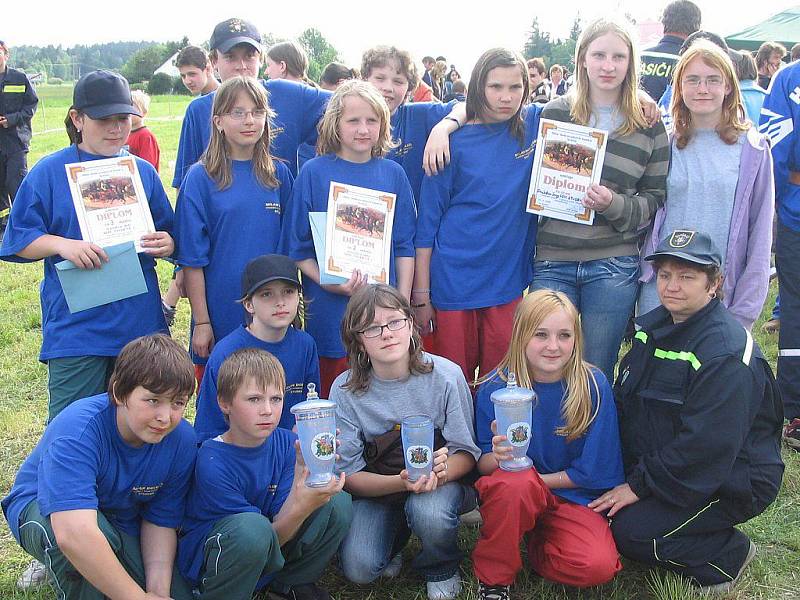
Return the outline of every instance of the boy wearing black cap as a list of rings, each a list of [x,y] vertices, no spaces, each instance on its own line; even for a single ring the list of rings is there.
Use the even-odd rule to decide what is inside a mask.
[[[286,378],[284,410],[278,424],[281,428],[292,429],[295,423],[289,408],[302,401],[309,382],[320,386],[319,359],[315,342],[309,334],[299,328],[301,305],[301,286],[295,262],[285,256],[273,254],[257,257],[248,263],[242,275],[241,303],[247,314],[248,326],[240,326],[216,344],[209,358],[198,396],[197,413],[194,425],[200,443],[227,430],[226,422],[218,404],[218,380],[220,367],[227,357],[242,348],[259,348],[276,356],[285,371]]]
[[[155,259],[170,256],[175,248],[171,234],[174,214],[155,169],[146,161],[134,157],[157,232],[141,236],[143,251],[138,254],[147,289],[145,293],[74,313],[70,312],[56,270],[56,264],[65,258],[81,269],[99,268],[109,259],[103,248],[83,240],[71,195],[64,165],[119,156],[131,129],[130,115],[138,113],[132,104],[128,83],[123,77],[110,71],[99,70],[83,75],[74,88],[73,103],[65,123],[73,145],[42,158],[26,177],[19,189],[0,251],[0,259],[15,262],[44,261],[44,277],[40,291],[42,310],[42,345],[39,359],[48,365],[49,416],[51,420],[72,401],[105,391],[117,355],[125,344],[135,338],[157,332],[168,333],[161,306]]]
[[[780,452],[782,409],[778,389],[770,367],[748,330],[738,323],[719,300],[722,257],[708,234],[691,230],[675,230],[645,259],[654,263],[662,305],[638,318],[632,348],[622,360],[614,390],[618,407],[626,482],[602,495],[588,506],[599,512],[608,511],[618,549],[625,556],[682,574],[706,592],[726,592],[731,590],[756,553],[756,547],[736,526],[762,513],[778,496],[783,470]]]
[[[332,93],[302,84],[285,80],[261,81],[270,94],[270,106],[276,113],[273,122],[277,136],[271,147],[273,154],[286,161],[293,175],[297,175],[297,148],[304,141],[316,145],[316,126],[323,113]],[[237,76],[258,77],[262,59],[261,35],[253,23],[233,17],[216,25],[210,40],[210,59],[222,82]],[[198,161],[205,150],[210,137],[211,115],[214,92],[193,100],[188,106],[182,126],[172,186],[179,189],[189,168]]]
[[[285,379],[282,367],[274,356],[259,348],[244,348],[236,351],[224,361],[219,371],[219,406],[225,415],[226,427],[224,433],[204,442],[199,450],[178,552],[178,563],[182,574],[197,586],[200,600],[234,600],[250,598],[256,590],[270,586],[270,596],[295,600],[331,600],[330,594],[315,584],[348,531],[352,516],[351,498],[343,489],[345,474],[341,474],[322,487],[310,488],[305,484],[307,473],[295,432],[278,427],[282,412],[289,412],[283,401]]]

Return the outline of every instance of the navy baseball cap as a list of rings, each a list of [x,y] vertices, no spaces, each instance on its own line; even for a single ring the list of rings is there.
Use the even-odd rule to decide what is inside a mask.
[[[261,35],[255,26],[251,23],[242,19],[236,18],[231,18],[216,25],[209,42],[209,46],[211,50],[217,50],[224,53],[239,44],[248,44],[260,52],[262,51],[261,40]]]
[[[130,89],[127,80],[122,76],[109,70],[95,70],[81,77],[75,86],[73,93],[73,107],[80,110],[93,119],[101,119],[120,114],[129,114],[141,116],[140,112],[133,106]]]
[[[291,283],[301,288],[297,267],[294,261],[286,256],[274,254],[260,256],[250,261],[246,266],[242,275],[241,284],[241,300],[250,296],[262,286],[272,281],[281,280]]]
[[[646,261],[651,261],[661,256],[669,256],[700,265],[715,265],[720,268],[722,261],[721,253],[715,245],[709,235],[703,232],[691,230],[676,230],[661,241],[654,253],[645,257]]]

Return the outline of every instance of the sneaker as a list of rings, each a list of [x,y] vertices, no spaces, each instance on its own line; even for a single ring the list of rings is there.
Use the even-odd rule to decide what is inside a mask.
[[[479,582],[478,600],[510,600],[510,586],[506,585],[489,585]]]
[[[773,334],[777,333],[780,329],[780,319],[772,318],[771,319],[763,323],[761,327],[762,332],[768,334]]]
[[[710,595],[724,594],[733,590],[747,567],[756,555],[757,547],[751,540],[750,545],[746,558],[733,580],[716,584],[704,586],[700,586],[699,590],[701,594]]]
[[[471,526],[481,526],[483,522],[482,517],[479,510],[476,508],[459,516],[460,517],[460,523]]]
[[[800,418],[795,418],[784,427],[783,434],[783,439],[787,446],[797,451],[800,451]]]
[[[18,578],[16,584],[17,588],[21,590],[34,589],[44,586],[47,582],[47,574],[45,565],[37,560],[33,560]]]
[[[429,600],[452,600],[457,597],[461,590],[461,580],[460,573],[457,571],[453,576],[446,580],[433,582],[428,580],[427,585],[427,596]]]
[[[168,327],[170,327],[173,325],[177,311],[177,308],[173,306],[170,306],[162,300],[162,311]]]
[[[402,568],[402,553],[398,553],[398,554],[394,556],[387,566],[385,568],[381,574],[382,577],[390,578],[394,578],[398,576]]]
[[[318,586],[314,583],[310,583],[292,586],[287,592],[281,592],[274,589],[269,589],[268,597],[275,600],[332,600],[331,596],[325,589]]]

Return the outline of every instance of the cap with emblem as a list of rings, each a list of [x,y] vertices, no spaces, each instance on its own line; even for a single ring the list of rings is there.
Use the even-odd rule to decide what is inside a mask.
[[[209,42],[209,46],[211,50],[217,50],[223,53],[228,52],[230,49],[239,44],[248,44],[260,52],[262,50],[260,33],[252,23],[238,18],[232,18],[220,23],[215,27]]]
[[[651,261],[661,256],[670,256],[701,265],[714,265],[721,267],[722,259],[720,252],[707,233],[691,230],[676,230],[664,238],[653,253],[645,257],[646,261]]]

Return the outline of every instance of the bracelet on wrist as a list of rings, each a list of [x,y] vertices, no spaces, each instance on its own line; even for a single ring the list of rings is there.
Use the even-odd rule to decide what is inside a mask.
[[[194,326],[206,325],[210,325],[210,321],[203,321],[201,322],[196,322],[195,321]]]
[[[431,290],[429,289],[412,289],[411,293],[413,294],[418,293],[424,293],[429,294]]]
[[[456,118],[452,116],[448,116],[444,118],[447,120],[455,122],[458,128],[462,127],[462,125],[460,121]]]
[[[413,308],[421,308],[429,305],[428,304],[427,302],[422,302],[424,303],[412,303],[411,306]]]

